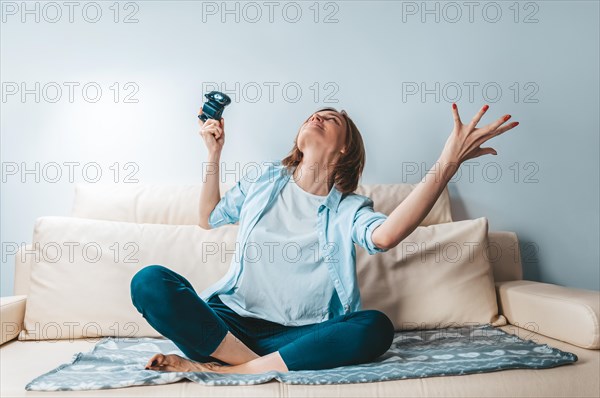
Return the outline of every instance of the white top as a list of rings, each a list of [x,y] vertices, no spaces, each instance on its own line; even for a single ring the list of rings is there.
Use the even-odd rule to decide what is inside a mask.
[[[321,322],[334,316],[330,311],[335,292],[327,267],[322,258],[317,233],[317,212],[326,197],[309,193],[300,188],[292,176],[283,188],[271,207],[263,215],[250,232],[245,251],[241,256],[242,269],[238,284],[227,294],[219,294],[219,298],[239,315],[263,319],[289,326],[297,326]]]

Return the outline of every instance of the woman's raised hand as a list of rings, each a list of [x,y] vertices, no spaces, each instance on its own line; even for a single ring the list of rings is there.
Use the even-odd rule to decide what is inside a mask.
[[[210,153],[220,153],[224,145],[225,136],[224,127],[224,118],[222,118],[218,121],[214,119],[207,119],[205,123],[198,117],[198,122],[200,126],[200,131],[199,133],[202,137],[209,152]],[[198,114],[201,115],[203,110],[201,108]]]
[[[490,147],[480,147],[484,142],[509,130],[517,126],[519,122],[513,122],[509,124],[503,124],[510,119],[511,115],[505,115],[493,122],[481,128],[475,127],[489,107],[488,105],[483,106],[467,125],[463,124],[460,118],[456,104],[452,104],[452,109],[454,120],[454,128],[444,147],[442,154],[443,158],[458,165],[467,160],[487,154],[492,154],[497,155],[496,150]]]

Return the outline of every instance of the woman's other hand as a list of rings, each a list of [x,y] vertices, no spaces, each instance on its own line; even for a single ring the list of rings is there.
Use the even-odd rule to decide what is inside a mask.
[[[510,119],[511,115],[505,115],[492,123],[480,128],[475,127],[489,107],[488,105],[483,106],[467,125],[463,124],[460,118],[456,104],[452,104],[452,110],[454,118],[454,128],[446,143],[441,156],[448,161],[460,165],[465,161],[474,158],[487,154],[497,155],[496,150],[490,147],[479,147],[488,140],[505,132],[517,126],[519,122],[513,122],[509,124],[504,124]]]
[[[224,118],[222,118],[218,121],[214,119],[207,119],[205,123],[198,117],[198,122],[200,126],[200,131],[199,133],[202,137],[209,152],[210,153],[215,153],[220,154],[224,145],[225,136],[224,127]],[[198,114],[201,115],[203,110],[201,108]]]

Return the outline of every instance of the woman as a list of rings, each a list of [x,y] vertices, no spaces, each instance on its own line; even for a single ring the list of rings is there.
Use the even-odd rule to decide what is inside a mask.
[[[302,124],[289,156],[262,169],[254,182],[243,176],[222,198],[219,191],[219,161],[225,138],[224,119],[201,121],[201,133],[217,172],[206,176],[200,199],[200,226],[206,229],[239,222],[238,240],[242,245],[242,257],[235,256],[226,275],[199,295],[184,277],[161,265],[145,266],[131,280],[131,301],[147,321],[164,336],[172,340],[186,356],[155,354],[148,362],[146,370],[234,373],[324,369],[373,361],[388,350],[394,337],[394,325],[381,310],[360,310],[360,296],[356,279],[354,243],[364,247],[370,255],[383,252],[396,246],[420,224],[462,162],[486,154],[497,154],[493,148],[480,148],[485,141],[515,127],[519,123],[503,124],[510,118],[510,114],[482,128],[475,127],[487,109],[487,104],[465,126],[460,119],[457,108],[453,103],[454,126],[430,178],[425,178],[389,216],[373,211],[373,201],[368,197],[354,194],[365,163],[365,153],[360,133],[345,111],[328,108],[319,109]],[[256,243],[272,250],[251,262],[244,249]],[[279,243],[294,244],[300,255],[290,256]]]

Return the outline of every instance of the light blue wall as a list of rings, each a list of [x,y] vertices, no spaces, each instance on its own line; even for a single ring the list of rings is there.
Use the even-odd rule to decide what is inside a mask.
[[[220,17],[222,2],[175,2],[149,1],[121,3],[116,23],[113,2],[97,2],[103,14],[97,23],[85,21],[96,18],[94,6],[83,1],[73,11],[73,23],[69,22],[69,9],[61,5],[61,18],[55,23],[57,9],[38,2],[40,20],[36,23],[34,14],[22,14],[21,2],[3,2],[1,36],[1,76],[3,87],[1,117],[3,177],[1,199],[1,239],[4,246],[31,241],[35,218],[48,215],[69,216],[74,191],[65,162],[80,162],[74,168],[74,182],[84,182],[82,167],[96,162],[103,172],[101,182],[109,183],[114,174],[110,166],[119,161],[119,184],[131,170],[140,183],[200,183],[207,152],[199,135],[195,116],[203,100],[203,82],[225,82],[227,90],[240,84],[240,91],[226,112],[226,142],[222,158],[228,165],[283,157],[289,150],[301,122],[319,106],[328,105],[346,109],[361,129],[368,152],[362,183],[416,183],[422,175],[409,172],[415,164],[422,174],[436,161],[452,128],[451,102],[456,101],[463,119],[468,120],[485,103],[491,106],[480,127],[509,112],[522,125],[485,143],[498,151],[498,156],[487,155],[461,167],[461,176],[449,184],[455,220],[488,217],[490,229],[515,231],[520,238],[526,279],[599,290],[599,5],[597,1],[477,2],[472,15],[462,1],[459,10],[442,2],[427,2],[428,9],[438,8],[439,14],[421,14],[423,2],[363,1],[321,2],[316,20],[314,2],[276,2],[272,23],[265,2],[257,2],[263,16],[253,24],[257,9],[240,2],[227,2],[229,9],[238,7],[240,20],[235,22],[236,12]],[[14,257],[2,250],[1,295],[12,295]],[[29,93],[23,102],[19,95],[10,95],[10,90],[24,82],[30,90],[40,81],[40,103]],[[96,104],[83,98],[81,87],[87,83],[98,84],[104,93]],[[30,169],[39,161],[40,173],[22,175],[22,161]],[[53,104],[53,82],[62,87],[63,98]],[[51,161],[61,165],[62,177],[56,183]],[[66,81],[78,83],[71,104]],[[126,103],[123,97],[136,89],[137,103]],[[303,11],[298,22],[293,23],[297,6]],[[122,96],[114,103],[115,81]],[[256,87],[262,87],[262,95],[255,101]],[[296,102],[294,98],[297,86],[303,91]],[[136,23],[121,22],[131,14]],[[421,85],[430,92],[421,99]],[[419,94],[409,94],[410,87],[418,87]],[[216,6],[217,14],[202,13]],[[276,87],[269,99],[269,85]],[[124,166],[131,161],[137,169]]]

